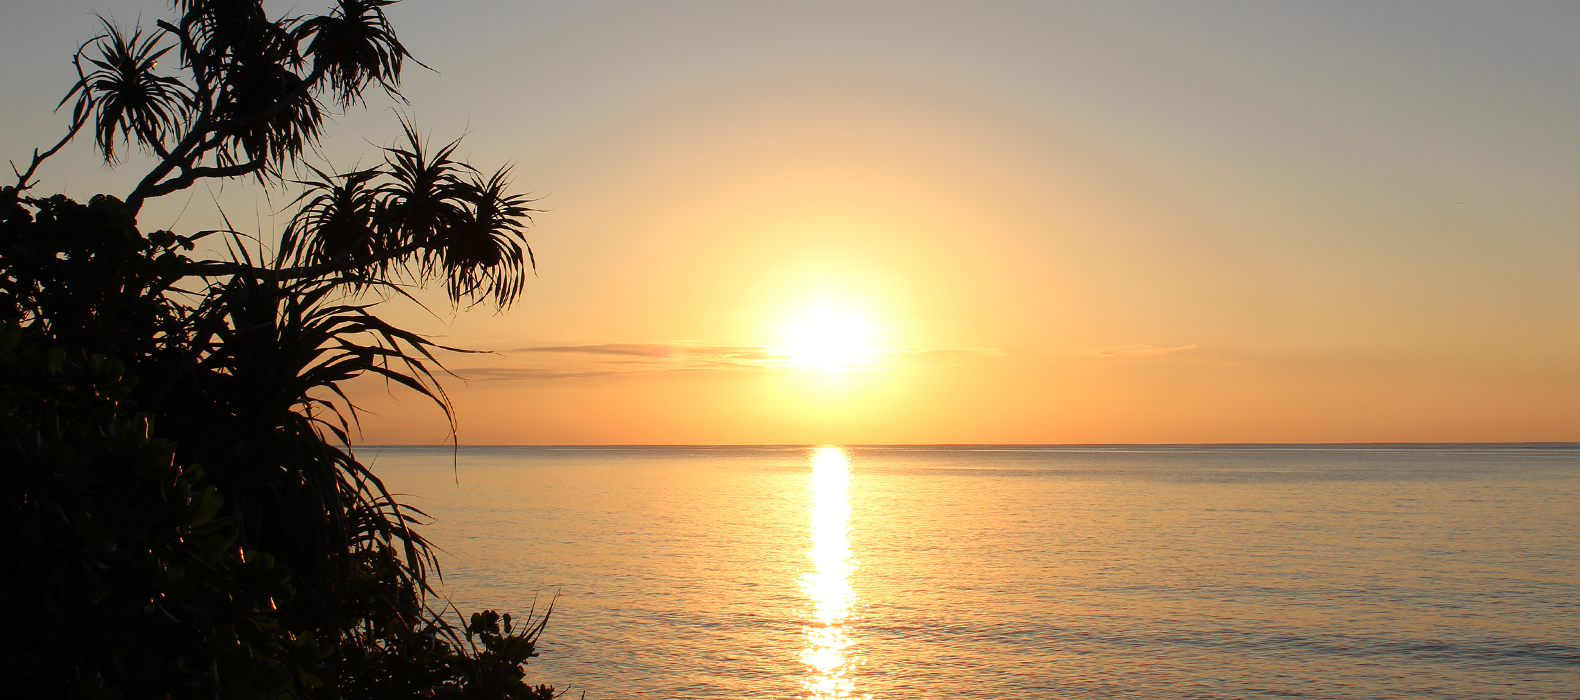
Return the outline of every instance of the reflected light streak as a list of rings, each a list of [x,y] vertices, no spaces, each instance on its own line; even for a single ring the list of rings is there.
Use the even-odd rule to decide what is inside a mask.
[[[849,580],[856,563],[849,548],[848,521],[850,510],[847,493],[850,466],[843,452],[834,447],[821,447],[812,456],[810,538],[812,546],[808,554],[815,571],[800,575],[800,588],[812,607],[803,625],[804,645],[800,656],[809,671],[804,685],[808,698],[815,700],[845,700],[864,696],[854,696],[853,666],[855,659],[848,651],[853,644],[847,624],[857,600]]]

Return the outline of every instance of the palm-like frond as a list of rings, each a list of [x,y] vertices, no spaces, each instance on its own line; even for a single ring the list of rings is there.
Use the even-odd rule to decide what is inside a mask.
[[[442,280],[452,302],[473,305],[491,300],[500,310],[511,305],[522,291],[526,279],[535,271],[535,256],[524,234],[533,212],[530,196],[510,193],[510,167],[504,167],[485,179],[474,168],[451,159],[459,139],[435,151],[427,146],[411,123],[403,121],[406,143],[386,148],[386,168],[362,170],[334,177],[310,167],[317,179],[298,182],[308,189],[294,202],[299,206],[283,239],[277,270],[286,264],[338,271],[340,281],[361,289],[370,284],[389,284],[405,279],[419,283]],[[370,183],[382,176],[387,180],[375,187]]]
[[[486,179],[475,177],[468,183],[466,215],[460,223],[447,231],[443,241],[442,271],[451,301],[459,303],[463,299],[474,304],[490,298],[500,309],[510,306],[519,295],[527,278],[535,268],[535,258],[524,232],[533,209],[528,206],[532,199],[522,194],[513,194],[508,191],[510,169],[507,165]]]
[[[409,388],[432,400],[450,416],[450,403],[429,366],[441,367],[433,351],[445,349],[420,335],[399,328],[375,316],[365,304],[330,303],[339,284],[331,280],[308,280],[284,287],[238,277],[229,284],[218,307],[230,320],[221,333],[220,351],[203,362],[227,376],[245,379],[246,385],[234,387],[252,409],[276,414],[300,410],[302,415],[335,416],[335,424],[314,419],[347,445],[346,418],[355,418],[318,391],[328,391],[349,406],[341,384],[369,372]]]
[[[303,55],[313,58],[314,72],[321,72],[329,77],[331,89],[340,105],[347,106],[358,101],[364,86],[375,80],[389,93],[396,94],[403,62],[410,55],[396,36],[382,8],[394,4],[394,0],[339,0],[337,9],[332,14],[305,19],[297,29],[297,37],[309,41]]]
[[[175,6],[181,13],[180,28],[191,40],[199,56],[187,56],[189,64],[201,57],[216,58],[231,54],[252,41],[272,24],[259,0],[176,0]]]
[[[280,264],[315,265],[369,258],[388,248],[388,243],[375,225],[379,191],[372,183],[384,171],[374,168],[332,176],[313,166],[308,166],[317,179],[297,182],[307,188],[293,204],[300,206],[282,235]],[[387,260],[374,271],[381,273],[389,268]]]
[[[265,173],[276,174],[319,139],[324,118],[323,108],[311,94],[309,81],[291,68],[302,60],[290,33],[276,26],[276,30],[253,37],[227,55],[217,58],[218,91],[213,108],[216,131],[223,141],[217,150],[219,163],[225,165],[261,160]]]
[[[299,572],[325,609],[336,609],[347,568],[364,551],[395,547],[394,574],[415,587],[425,590],[427,571],[435,565],[426,541],[408,527],[420,513],[397,503],[374,474],[337,445],[349,448],[356,409],[345,392],[345,383],[365,374],[380,376],[429,398],[450,417],[451,404],[432,373],[441,368],[433,353],[440,347],[419,335],[394,326],[370,313],[368,305],[337,303],[336,282],[313,279],[284,287],[238,277],[214,292],[216,310],[227,318],[202,364],[215,384],[207,393],[222,399],[216,409],[225,425],[260,426],[256,434],[226,435],[221,444],[230,445],[228,454],[211,455],[229,466],[227,492],[245,495],[238,506],[260,520],[295,522],[299,526],[274,532],[249,533],[254,544],[297,561],[325,561],[320,570]],[[283,490],[278,486],[282,476],[296,486]],[[277,465],[287,465],[288,474],[279,474]]]
[[[402,246],[409,244],[430,247],[449,229],[465,220],[468,188],[461,176],[472,171],[469,165],[451,159],[459,140],[450,143],[433,153],[428,149],[412,123],[402,120],[406,144],[385,149],[390,181],[380,188],[381,201],[378,224],[392,243]],[[439,260],[434,254],[425,253],[421,262],[425,270]]]
[[[92,114],[95,140],[107,163],[116,163],[116,139],[130,143],[134,140],[157,151],[186,118],[190,104],[190,91],[178,78],[154,74],[159,59],[174,47],[159,45],[165,32],[159,30],[144,39],[140,27],[129,36],[101,17],[106,32],[83,45],[74,58],[80,78],[59,104],[78,98],[73,107],[73,122],[79,121]],[[98,50],[99,57],[87,59],[94,69],[88,72],[82,64],[84,52],[91,46]]]

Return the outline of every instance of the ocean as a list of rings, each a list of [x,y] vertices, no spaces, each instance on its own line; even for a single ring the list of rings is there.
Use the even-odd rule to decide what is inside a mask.
[[[553,612],[527,676],[596,700],[712,698],[1054,699],[1059,698],[1297,698],[1363,700],[1386,698],[1580,698],[1580,445],[633,447],[368,447],[357,450],[394,491],[433,519],[421,530],[441,549],[442,591],[459,611]]]

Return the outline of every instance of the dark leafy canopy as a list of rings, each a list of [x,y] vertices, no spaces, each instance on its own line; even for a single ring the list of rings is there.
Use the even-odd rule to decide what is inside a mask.
[[[432,150],[411,123],[379,167],[342,173],[307,166],[302,181],[283,178],[321,135],[327,103],[358,103],[371,85],[395,95],[406,54],[385,14],[386,0],[342,0],[323,16],[269,18],[257,0],[182,0],[151,35],[111,25],[76,53],[80,79],[60,104],[72,103],[68,135],[17,172],[17,183],[0,189],[0,526],[0,593],[15,618],[0,655],[7,690],[25,696],[112,698],[415,697],[550,698],[555,691],[522,680],[549,613],[530,613],[524,626],[489,611],[454,624],[430,606],[429,575],[438,572],[429,545],[413,527],[423,514],[399,503],[350,450],[356,417],[345,383],[368,374],[411,388],[450,410],[436,377],[438,345],[384,321],[362,291],[441,283],[454,303],[508,306],[519,297],[535,262],[524,236],[531,200],[510,192],[508,167],[487,176],[454,158],[455,142]],[[136,221],[142,202],[210,178],[240,178],[303,189],[269,259],[256,259],[240,233],[141,231]],[[85,204],[31,193],[38,167],[91,123],[94,144],[113,163],[132,145],[153,156],[154,166],[125,200],[101,194]],[[217,239],[229,253],[201,255]]]

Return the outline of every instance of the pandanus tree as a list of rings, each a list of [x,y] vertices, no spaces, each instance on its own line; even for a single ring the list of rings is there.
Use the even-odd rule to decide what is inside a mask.
[[[522,680],[548,612],[530,612],[523,626],[489,611],[451,623],[429,584],[437,569],[430,544],[413,528],[422,514],[398,502],[351,450],[357,416],[346,383],[369,374],[417,391],[453,415],[437,376],[441,347],[378,316],[379,301],[414,287],[441,286],[457,308],[485,304],[503,310],[519,298],[536,265],[525,235],[532,200],[510,190],[509,167],[487,174],[454,159],[456,143],[433,149],[409,121],[378,167],[340,172],[302,162],[323,136],[327,113],[363,102],[370,89],[397,97],[407,54],[384,11],[394,0],[342,0],[318,17],[269,17],[259,0],[176,0],[171,20],[128,32],[109,22],[74,54],[79,78],[60,103],[71,115],[66,137],[33,157],[0,194],[0,521],[0,597],[8,602],[13,627],[0,654],[6,689],[33,697],[554,697],[554,689]],[[301,190],[288,225],[266,246],[235,231],[142,231],[136,220],[145,202],[214,179]],[[128,151],[142,151],[153,164],[126,196],[96,195],[86,204],[33,192],[40,166],[84,132],[109,164],[126,164]]]

